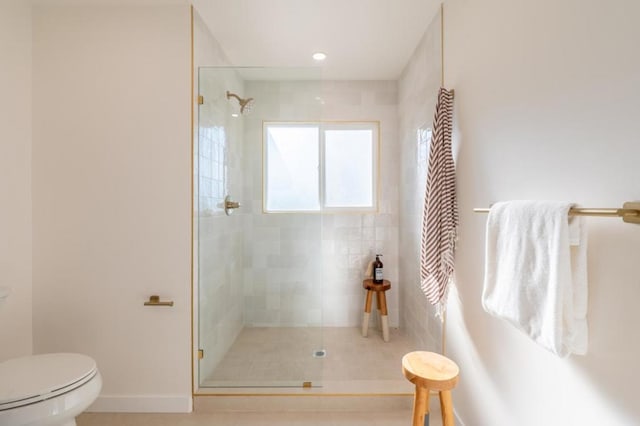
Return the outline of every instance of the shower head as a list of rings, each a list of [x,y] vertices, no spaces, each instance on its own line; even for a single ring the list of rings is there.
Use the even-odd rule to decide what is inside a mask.
[[[240,107],[240,112],[241,114],[248,113],[250,112],[252,108],[254,103],[254,99],[252,98],[243,99],[241,98],[237,95],[228,91],[227,90],[226,95],[227,99],[234,98],[238,100]]]

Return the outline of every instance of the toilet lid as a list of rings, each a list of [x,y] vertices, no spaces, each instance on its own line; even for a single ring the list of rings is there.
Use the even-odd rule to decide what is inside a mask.
[[[53,397],[73,390],[90,380],[96,373],[97,369],[95,361],[91,358],[85,355],[69,353],[54,353],[50,354],[34,355],[11,359],[0,363],[0,410],[17,407]]]

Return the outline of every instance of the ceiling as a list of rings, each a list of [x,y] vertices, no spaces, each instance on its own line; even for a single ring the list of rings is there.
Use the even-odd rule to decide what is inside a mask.
[[[327,54],[327,58],[322,64],[322,78],[340,80],[394,80],[398,79],[428,25],[439,9],[439,2],[435,0],[193,0],[194,7],[206,23],[234,66],[287,67],[311,67],[319,64],[311,58],[312,52],[321,51]]]

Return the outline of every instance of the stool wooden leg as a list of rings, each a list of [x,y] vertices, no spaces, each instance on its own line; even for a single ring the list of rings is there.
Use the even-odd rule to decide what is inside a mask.
[[[371,312],[372,300],[373,291],[372,290],[368,290],[366,296],[365,306],[363,318],[362,329],[362,335],[363,337],[367,337],[368,332],[368,328],[370,313]]]
[[[429,417],[429,390],[420,386],[416,386],[415,390],[413,410],[413,415],[412,426],[428,426],[429,424],[428,415]],[[425,418],[427,419],[425,423]]]
[[[385,342],[389,342],[389,333],[388,316],[386,315],[382,315],[381,317],[382,329],[383,341]]]
[[[388,343],[389,340],[389,336],[388,313],[387,308],[386,297],[385,292],[379,292],[378,297],[378,301],[380,310],[380,314],[382,326],[383,340]]]
[[[439,392],[442,417],[442,422],[443,426],[454,426],[453,404],[452,400],[451,391],[441,391]]]

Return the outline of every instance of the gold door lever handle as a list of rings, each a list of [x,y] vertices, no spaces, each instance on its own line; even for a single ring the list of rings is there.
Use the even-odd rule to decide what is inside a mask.
[[[153,295],[151,296],[150,296],[148,301],[144,302],[145,307],[146,306],[173,306],[175,302],[171,301],[160,301],[160,297],[157,295]]]

